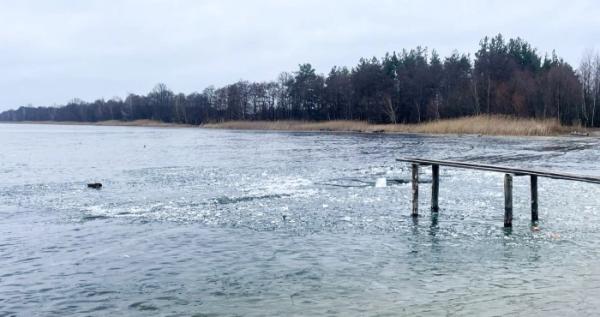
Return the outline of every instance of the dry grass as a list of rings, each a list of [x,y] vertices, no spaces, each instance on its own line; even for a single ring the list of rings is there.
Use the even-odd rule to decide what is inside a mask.
[[[159,127],[173,127],[188,126],[192,125],[188,125],[173,123],[167,123],[159,121],[144,119],[141,120],[127,121],[110,120],[108,121],[102,121],[94,123],[95,125],[106,126],[126,126]]]
[[[204,125],[203,127],[208,128],[254,130],[314,131],[364,132],[399,133],[451,134],[509,135],[514,136],[547,136],[565,134],[573,130],[573,127],[564,126],[555,120],[546,120],[524,119],[505,116],[474,116],[454,119],[448,119],[418,124],[371,124],[361,121],[333,121],[315,122],[293,121],[277,121],[273,122],[263,121],[234,121]]]
[[[297,121],[233,121],[203,125],[202,127],[222,129],[297,131],[331,131],[342,132],[393,133],[454,134],[502,135],[513,136],[548,136],[566,134],[572,131],[585,131],[582,127],[564,126],[555,120],[546,120],[524,119],[507,116],[474,116],[454,119],[448,119],[417,124],[372,124],[362,121],[327,121],[319,122]],[[150,120],[122,121],[115,121],[89,122],[20,122],[23,123],[54,124],[115,126],[169,127],[192,127],[192,125],[173,124]]]
[[[125,121],[113,120],[94,122],[61,121],[30,121],[8,122],[3,123],[20,124],[38,124],[61,125],[82,125],[105,126],[121,126],[144,127],[190,127],[193,125],[188,125],[172,123],[166,123],[158,121],[152,120],[142,119],[144,120]]]
[[[467,117],[435,121],[421,124],[411,125],[406,125],[408,130],[402,131],[402,124],[399,132],[431,133],[440,134],[471,134],[494,135],[536,136],[546,136],[564,134],[570,132],[570,127],[561,125],[557,120],[549,119],[545,120],[525,119],[506,116],[476,116],[472,117]]]
[[[250,130],[271,130],[294,131],[325,131],[364,132],[369,131],[369,128],[373,126],[365,122],[357,121],[349,121],[338,120],[334,121],[313,122],[305,121],[232,121],[202,125],[206,128],[231,129]]]

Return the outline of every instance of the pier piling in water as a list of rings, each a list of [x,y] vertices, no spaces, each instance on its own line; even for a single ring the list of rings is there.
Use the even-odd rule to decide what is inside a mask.
[[[531,175],[530,178],[531,200],[531,219],[532,223],[537,222],[538,220],[538,179],[537,175]]]
[[[416,164],[412,164],[412,194],[413,198],[412,205],[412,216],[414,217],[418,216],[418,206],[419,184],[419,164],[414,163]]]
[[[508,228],[512,227],[513,209],[512,186],[513,188],[513,176],[510,174],[505,174],[504,182],[505,202],[504,228]]]
[[[431,204],[432,202],[431,211],[434,212],[438,212],[439,210],[439,204],[438,200],[439,194],[439,165],[433,163],[432,168],[432,185]]]

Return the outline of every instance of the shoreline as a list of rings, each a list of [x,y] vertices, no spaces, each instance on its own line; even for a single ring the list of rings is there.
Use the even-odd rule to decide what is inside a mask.
[[[524,119],[502,116],[476,116],[427,122],[418,124],[372,124],[362,121],[349,121],[339,120],[318,122],[300,121],[231,121],[198,125],[171,123],[149,120],[119,121],[115,120],[94,122],[60,121],[0,121],[0,124],[25,124],[103,126],[173,128],[190,128],[255,131],[306,132],[351,133],[378,134],[414,134],[437,135],[456,135],[499,136],[513,137],[524,136],[550,137],[581,136],[600,136],[600,129],[586,129],[581,127],[560,125],[554,120],[546,120]]]
[[[513,137],[524,136],[550,137],[569,136],[583,136],[600,136],[599,131],[592,130],[576,126],[565,126],[560,124],[555,120],[546,120],[526,119],[503,116],[474,116],[451,119],[446,119],[415,124],[372,124],[362,121],[346,121],[342,120],[318,122],[296,121],[231,121],[219,123],[203,124],[200,128],[258,131],[320,132],[387,134],[410,134],[443,135],[509,136]]]
[[[84,126],[103,126],[126,127],[144,127],[167,128],[195,128],[200,127],[196,125],[173,123],[168,123],[152,120],[142,120],[126,121],[110,120],[108,121],[89,122],[71,121],[0,121],[0,124],[28,124],[51,125],[61,125]]]

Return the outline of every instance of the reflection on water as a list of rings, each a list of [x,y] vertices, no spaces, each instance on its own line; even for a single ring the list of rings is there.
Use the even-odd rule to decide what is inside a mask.
[[[401,156],[459,160],[600,175],[598,139],[591,138],[495,138],[212,131],[199,129],[173,129],[27,125],[0,125],[0,315],[53,316],[78,315],[242,316],[277,315],[341,316],[352,315],[593,315],[600,307],[596,294],[600,279],[597,245],[600,241],[600,186],[545,179],[539,180],[540,220],[537,226],[530,223],[528,178],[514,178],[514,227],[511,232],[503,230],[503,174],[441,168],[440,213],[429,212],[430,169],[422,169],[420,217],[410,217],[410,168],[394,161]],[[104,183],[102,190],[88,190],[84,184],[97,181]],[[387,187],[374,186],[381,177],[387,179]]]

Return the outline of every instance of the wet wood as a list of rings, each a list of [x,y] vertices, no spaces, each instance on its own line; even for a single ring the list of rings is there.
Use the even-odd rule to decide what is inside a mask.
[[[419,183],[419,164],[412,164],[412,194],[413,198],[412,205],[412,216],[414,217],[418,216],[418,204],[419,186],[418,181]]]
[[[439,165],[435,164],[433,165],[432,166],[432,188],[431,201],[432,205],[431,208],[432,212],[438,212],[439,210],[439,203],[438,199],[439,195]]]
[[[423,166],[434,165],[453,167],[457,168],[470,169],[499,172],[522,176],[533,175],[540,177],[577,181],[600,184],[600,176],[595,176],[581,175],[558,172],[549,172],[529,169],[525,169],[492,165],[473,163],[439,160],[435,160],[412,158],[401,158],[396,161],[415,163],[419,164]]]
[[[504,228],[512,227],[513,209],[513,199],[512,194],[513,180],[513,176],[510,174],[505,174],[504,182],[505,202]]]
[[[530,179],[531,199],[531,221],[534,222],[538,221],[538,176],[534,175],[531,175]]]
[[[458,168],[498,172],[505,173],[504,187],[505,195],[505,206],[504,227],[512,228],[513,204],[512,192],[513,182],[513,177],[520,176],[530,176],[531,204],[531,218],[532,222],[538,222],[538,177],[543,177],[555,179],[575,181],[600,184],[600,176],[595,176],[581,175],[558,172],[550,172],[535,170],[492,165],[475,163],[462,162],[442,160],[436,160],[413,158],[400,158],[396,161],[404,162],[408,162],[412,164],[413,202],[413,215],[418,215],[418,166],[432,166],[432,203],[431,210],[436,213],[439,209],[439,167],[442,166]]]

